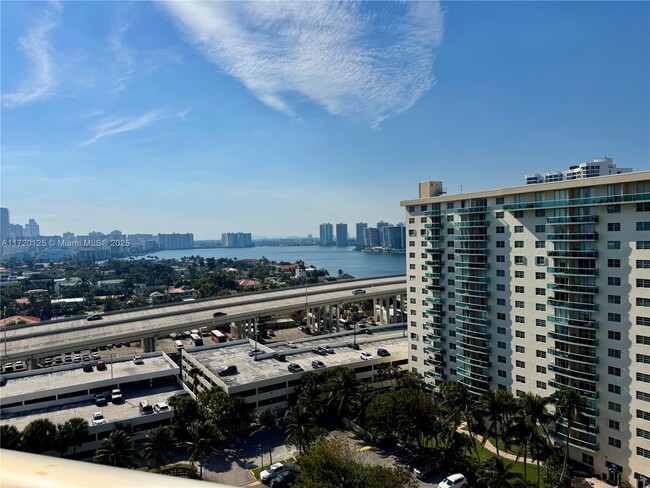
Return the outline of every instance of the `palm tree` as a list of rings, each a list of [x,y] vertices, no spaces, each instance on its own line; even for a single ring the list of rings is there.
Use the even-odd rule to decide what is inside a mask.
[[[285,414],[284,419],[286,426],[286,443],[298,447],[300,455],[304,454],[310,444],[311,438],[310,431],[314,428],[315,420],[307,405],[300,403],[288,409]]]
[[[187,430],[188,440],[181,442],[180,446],[184,447],[190,454],[190,461],[193,465],[197,458],[200,459],[200,472],[199,476],[202,480],[202,470],[205,463],[205,459],[208,455],[216,453],[219,445],[222,439],[218,432],[215,424],[210,420],[196,420],[190,424]]]
[[[153,460],[156,471],[159,471],[162,464],[174,460],[171,454],[172,449],[176,442],[171,426],[162,426],[150,431],[146,437],[142,447],[142,454],[145,460],[149,463]]]
[[[569,452],[570,434],[574,424],[584,421],[584,413],[587,406],[587,399],[576,390],[567,387],[563,387],[550,396],[556,408],[556,424],[561,420],[566,421],[567,425],[563,467],[560,478],[564,479],[568,462]]]
[[[192,390],[195,391],[196,389],[196,378],[198,375],[203,370],[197,366],[192,366],[188,372],[188,376],[191,378],[192,384]]]
[[[73,418],[57,426],[57,442],[59,445],[59,451],[62,457],[69,447],[73,446],[73,455],[76,454],[76,447],[80,447],[88,434],[89,423],[85,419],[79,418]]]
[[[328,407],[334,407],[338,415],[347,419],[349,428],[349,422],[350,408],[359,393],[359,383],[353,370],[348,368],[339,368],[329,383],[330,394],[329,392]]]
[[[94,457],[94,462],[119,467],[128,467],[137,461],[137,452],[134,447],[133,437],[129,433],[122,429],[115,429],[108,438],[105,439],[97,450]]]
[[[496,454],[500,457],[499,446],[499,433],[504,429],[503,414],[505,406],[505,400],[504,395],[506,392],[502,390],[490,390],[478,400],[478,408],[481,414],[487,421],[486,430],[482,441],[484,445],[489,435],[493,435],[495,439]]]
[[[448,417],[454,424],[456,431],[464,421],[476,453],[477,459],[480,459],[478,448],[474,441],[474,435],[472,431],[472,426],[477,410],[477,401],[475,396],[470,393],[466,386],[461,383],[444,382],[441,386],[441,393],[443,397],[443,405],[448,413]]]
[[[521,479],[519,474],[513,473],[511,469],[514,463],[507,463],[500,457],[492,457],[483,463],[481,479],[487,488],[513,488],[516,486],[513,481]]]
[[[263,432],[267,432],[277,427],[278,418],[277,415],[277,411],[274,409],[266,409],[256,415],[253,425],[255,429],[254,433]],[[269,453],[270,464],[273,464],[272,459],[272,451],[270,445],[270,438],[271,437],[267,436],[267,446]]]

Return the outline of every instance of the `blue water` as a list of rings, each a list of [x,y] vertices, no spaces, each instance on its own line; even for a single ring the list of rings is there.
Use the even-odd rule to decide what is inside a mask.
[[[303,260],[307,266],[311,265],[327,269],[331,276],[337,276],[339,268],[356,278],[366,278],[390,275],[404,275],[406,271],[406,265],[405,254],[389,253],[378,253],[355,251],[353,247],[340,248],[334,247],[306,246],[269,247],[260,246],[249,248],[223,248],[178,250],[160,251],[147,256],[156,256],[161,259],[179,259],[185,256],[195,256],[220,258],[257,259],[263,257],[275,261],[283,261],[293,263],[299,260]]]

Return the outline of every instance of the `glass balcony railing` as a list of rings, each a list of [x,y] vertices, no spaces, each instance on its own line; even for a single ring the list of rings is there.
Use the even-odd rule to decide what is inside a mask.
[[[445,275],[442,273],[431,273],[427,272],[426,274],[425,272],[425,277],[431,279],[440,279]]]
[[[466,296],[481,297],[486,298],[490,296],[488,291],[482,290],[475,290],[459,288],[456,288],[456,296]]]
[[[548,332],[548,336],[553,339],[563,342],[572,344],[588,346],[589,347],[597,347],[599,344],[599,340],[595,338],[591,338],[581,337],[573,335],[562,334],[554,331]]]
[[[424,225],[424,228],[427,229],[434,229],[442,227],[442,223],[438,222],[439,223],[428,223]]]
[[[476,385],[475,380],[471,380],[467,378],[460,378],[458,383],[461,383],[472,393],[476,395],[482,395],[489,391],[489,384],[486,382],[479,382]]]
[[[491,320],[488,318],[481,318],[468,316],[457,313],[455,317],[457,322],[463,322],[471,324],[476,324],[484,326],[488,326],[491,324]]]
[[[552,298],[547,298],[547,304],[555,307],[574,310],[587,311],[595,312],[599,310],[599,305],[594,303],[587,303],[573,302],[566,300],[560,300]]]
[[[485,332],[481,332],[463,329],[464,328],[456,328],[456,332],[457,336],[462,336],[466,337],[479,339],[484,340],[490,340],[491,334]]]
[[[425,265],[430,266],[435,266],[439,267],[443,265],[444,264],[442,261],[438,260],[425,260]]]
[[[570,258],[583,259],[597,259],[599,254],[596,250],[581,251],[571,250],[554,250],[547,252],[547,256],[555,258],[558,257]]]
[[[442,210],[430,210],[424,212],[424,216],[430,217],[434,217],[442,215]]]
[[[431,346],[427,346],[424,348],[425,352],[426,352],[430,354],[444,354],[446,351],[446,349],[442,348],[435,347]]]
[[[461,228],[482,227],[486,227],[490,225],[490,221],[486,220],[471,220],[473,221],[454,222],[453,225],[456,228]]]
[[[424,236],[424,240],[427,241],[439,241],[444,240],[445,235],[426,235],[428,236]]]
[[[559,389],[565,387],[570,387],[575,390],[579,391],[582,395],[588,398],[594,399],[594,400],[599,398],[599,393],[596,391],[587,390],[581,389],[577,387],[573,384],[570,385],[559,382],[552,379],[548,379],[548,385],[554,388]]]
[[[461,282],[465,282],[484,283],[488,283],[490,282],[490,278],[485,276],[472,276],[456,275],[455,280]]]
[[[456,209],[456,213],[462,214],[471,213],[485,213],[489,210],[487,206],[479,206],[477,207],[460,208]]]
[[[455,305],[457,309],[463,309],[481,311],[490,311],[490,307],[486,305],[469,303],[460,301],[458,299],[455,301]]]
[[[457,348],[464,349],[471,351],[475,351],[480,353],[489,354],[492,350],[486,345],[481,345],[468,343],[463,340],[457,340]]]
[[[424,249],[426,253],[435,254],[441,254],[445,252],[445,248],[428,247]]]
[[[595,356],[585,355],[563,351],[553,348],[547,348],[548,353],[554,356],[573,361],[589,364],[599,364],[599,358]]]
[[[576,276],[598,276],[598,270],[590,268],[579,268],[557,267],[547,267],[547,272],[554,274]]]
[[[591,381],[595,382],[599,381],[599,373],[591,373],[562,367],[552,363],[548,365],[548,370],[552,371],[557,374],[571,378],[587,381]]]
[[[588,294],[592,295],[597,294],[599,290],[597,286],[573,285],[565,284],[549,283],[547,285],[547,289],[571,293]]]
[[[561,208],[566,207],[584,206],[621,203],[638,202],[650,200],[650,192],[648,193],[640,193],[624,195],[618,195],[594,197],[547,201],[531,202],[508,204],[504,205],[504,210],[510,211],[532,209],[552,208],[557,207]]]
[[[483,356],[487,359],[481,359],[463,355],[461,354],[457,354],[457,362],[464,364],[482,367],[483,368],[491,368],[491,363],[489,360],[489,356]]]
[[[466,269],[489,269],[489,263],[484,263],[466,262],[458,261],[458,259],[455,263],[455,267],[457,268]]]
[[[554,233],[546,235],[547,240],[552,241],[598,241],[598,233],[594,232],[590,233]]]
[[[474,380],[485,382],[490,382],[490,376],[482,374],[463,368],[457,368],[457,375]]]
[[[556,324],[589,329],[599,329],[599,322],[594,320],[588,319],[583,319],[571,318],[555,316],[547,316],[547,320],[552,323]]]
[[[455,235],[454,238],[455,241],[485,241],[489,240],[489,236],[484,234],[477,234],[473,235]]]
[[[547,224],[559,224],[582,223],[596,223],[599,221],[599,217],[596,215],[576,215],[573,216],[547,217]]]
[[[462,247],[458,248],[454,248],[454,254],[457,255],[486,255],[486,256],[490,254],[489,249],[477,248],[467,248]]]
[[[426,302],[436,304],[443,304],[445,303],[445,299],[437,297],[428,297],[428,295],[425,299]]]

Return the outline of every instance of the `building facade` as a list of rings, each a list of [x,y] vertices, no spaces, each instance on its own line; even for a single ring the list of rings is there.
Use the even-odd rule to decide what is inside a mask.
[[[334,244],[334,238],[333,225],[330,223],[324,223],[320,225],[320,245],[325,246],[329,246]]]
[[[628,480],[635,485],[644,476],[650,479],[650,172],[640,172],[449,196],[442,194],[442,182],[421,183],[419,199],[402,202],[407,214],[407,262],[410,342],[409,368],[423,374],[434,392],[445,379],[462,383],[472,392],[480,395],[491,389],[505,389],[517,395],[528,392],[549,396],[563,386],[575,389],[588,400],[587,420],[570,431],[571,457],[611,480]],[[566,426],[559,424],[554,436],[559,443],[567,439]]]
[[[363,247],[364,245],[364,230],[368,227],[367,223],[360,222],[356,224],[356,232],[355,237],[356,241],[356,245],[359,246]]]
[[[533,184],[554,182],[610,175],[628,173],[633,171],[632,168],[618,168],[613,162],[612,158],[605,157],[594,159],[593,161],[570,166],[568,170],[548,172],[543,174],[526,175],[526,184]]]
[[[369,227],[364,229],[364,243],[365,247],[371,248],[373,247],[377,247],[381,245],[379,230],[376,228]]]
[[[194,241],[193,234],[189,233],[185,234],[180,234],[175,233],[171,234],[158,234],[158,239],[160,250],[181,249],[189,249],[194,247]]]
[[[348,244],[348,235],[347,224],[343,223],[337,223],[336,226],[336,247],[346,247]]]
[[[238,233],[222,233],[222,246],[225,247],[238,248],[251,247],[253,246],[251,233]]]

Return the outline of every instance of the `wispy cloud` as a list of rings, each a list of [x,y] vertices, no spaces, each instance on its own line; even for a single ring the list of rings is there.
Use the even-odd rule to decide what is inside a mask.
[[[135,61],[134,54],[125,42],[124,36],[130,25],[123,18],[119,18],[114,24],[108,40],[108,46],[113,58],[112,61],[113,68],[115,72],[113,82],[115,91],[119,93],[125,89],[127,84],[135,73]]]
[[[18,39],[19,44],[31,65],[30,76],[22,82],[16,91],[2,95],[5,107],[12,108],[46,98],[54,93],[54,89],[56,82],[56,69],[52,57],[53,49],[49,38],[50,32],[60,24],[60,14],[62,7],[58,2],[51,2],[47,7],[37,18],[32,28],[23,36]]]
[[[441,43],[443,35],[443,13],[437,1],[393,3],[367,2],[183,2],[163,0],[163,5],[208,60],[242,82],[257,98],[270,107],[288,114],[295,113],[296,99],[308,99],[323,107],[330,114],[361,118],[373,125],[409,109],[435,83],[432,68],[435,48]]]
[[[91,145],[102,139],[124,133],[139,130],[151,124],[168,116],[156,111],[152,111],[142,115],[133,117],[110,117],[102,119],[93,129],[93,135],[88,139],[77,146],[82,147]]]

